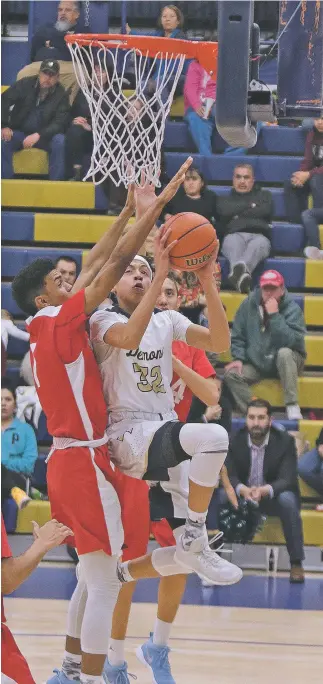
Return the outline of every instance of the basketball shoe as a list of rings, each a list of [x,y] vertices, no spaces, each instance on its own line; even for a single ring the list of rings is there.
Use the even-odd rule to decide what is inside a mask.
[[[54,676],[47,680],[46,684],[71,684],[71,682],[75,684],[80,684],[80,679],[78,678],[74,680],[67,678],[65,674],[61,671],[57,669],[54,669]]]
[[[121,665],[113,666],[109,663],[108,658],[106,658],[104,667],[103,676],[104,682],[107,684],[130,684],[129,676],[134,679],[138,679],[135,675],[128,673],[127,667],[127,663],[125,662]]]
[[[193,524],[187,524],[184,531],[177,541],[174,560],[180,565],[195,572],[202,579],[210,582],[215,585],[229,585],[237,583],[241,579],[243,574],[240,568],[226,560],[222,558],[214,551],[210,548],[206,529],[205,525],[201,526]]]
[[[141,646],[136,649],[137,658],[150,670],[153,677],[154,684],[175,684],[175,681],[172,675],[168,656],[170,651],[169,646],[158,646],[153,643],[153,634],[151,633],[149,639]]]

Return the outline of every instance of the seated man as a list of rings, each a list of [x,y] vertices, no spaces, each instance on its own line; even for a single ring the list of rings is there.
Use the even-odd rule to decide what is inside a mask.
[[[309,131],[306,138],[304,158],[301,163],[300,170],[292,174],[291,179],[286,182],[284,187],[286,214],[289,221],[296,223],[301,223],[301,214],[308,208],[308,196],[312,195],[314,209],[323,209],[323,115],[315,120],[313,129]]]
[[[300,514],[300,501],[297,472],[297,458],[295,441],[288,433],[272,426],[271,421],[271,405],[266,400],[256,399],[248,403],[246,421],[246,426],[238,431],[230,440],[226,464],[230,480],[238,495],[246,499],[258,503],[262,512],[266,515],[279,517],[282,525],[291,564],[290,583],[301,583],[305,580],[302,565],[304,557],[302,522]],[[227,501],[227,496],[224,490],[218,490],[216,497],[218,507]]]
[[[241,164],[235,167],[233,177],[233,187],[228,196],[218,196],[217,201],[217,212],[220,225],[220,231],[223,237],[222,254],[230,261],[230,273],[227,281],[238,291],[244,293],[249,292],[251,283],[251,274],[259,263],[269,256],[271,248],[271,223],[273,216],[273,200],[270,192],[256,187],[253,168],[247,164]]]
[[[38,74],[40,64],[44,59],[58,60],[60,65],[60,81],[65,89],[70,89],[71,102],[73,101],[78,89],[78,86],[69,49],[65,41],[65,36],[68,34],[81,32],[81,28],[78,24],[80,15],[80,3],[62,0],[58,5],[58,11],[57,20],[54,25],[49,24],[41,26],[36,32],[32,40],[30,60],[31,63],[27,65],[18,73],[17,80]]]
[[[301,478],[311,487],[317,491],[322,498],[323,503],[323,428],[316,442],[316,447],[303,455],[299,460],[298,465],[298,472]]]
[[[282,275],[275,270],[265,271],[260,280],[260,286],[240,305],[233,322],[231,344],[231,352],[233,361],[226,366],[224,380],[239,410],[244,414],[252,397],[250,386],[264,378],[274,378],[278,376],[282,384],[288,420],[297,420],[302,418],[298,400],[297,377],[303,370],[305,355],[305,335],[306,329],[302,311],[286,290]]]
[[[321,247],[319,229],[319,223],[323,223],[323,204],[321,208],[307,209],[301,213],[302,223],[304,227],[307,245],[304,250],[304,254],[306,258],[310,259],[323,260],[323,250]]]
[[[54,60],[44,60],[41,64],[38,75],[25,78],[17,82],[4,92],[2,96],[1,146],[2,156],[2,178],[10,179],[14,176],[13,161],[13,153],[22,149],[30,149],[34,147],[49,152],[49,176],[51,180],[64,180],[64,132],[68,121],[69,109],[68,96],[63,87],[59,82],[59,63]]]

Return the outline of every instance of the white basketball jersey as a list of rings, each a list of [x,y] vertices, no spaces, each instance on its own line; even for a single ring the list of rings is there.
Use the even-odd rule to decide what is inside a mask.
[[[103,390],[109,413],[129,411],[130,412],[144,412],[164,414],[173,410],[174,404],[173,393],[171,387],[173,373],[172,364],[172,340],[186,341],[186,332],[191,323],[187,318],[178,312],[171,310],[165,311],[155,310],[148,325],[139,347],[135,350],[128,350],[120,349],[104,343],[103,339],[106,332],[117,323],[127,323],[129,316],[118,306],[111,309],[94,313],[90,320],[90,333],[91,341],[103,382]]]

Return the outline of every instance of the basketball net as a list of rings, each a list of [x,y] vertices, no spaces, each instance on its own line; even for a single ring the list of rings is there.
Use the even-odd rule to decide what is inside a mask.
[[[166,118],[169,114],[176,87],[185,62],[186,55],[160,51],[153,57],[149,57],[149,49],[117,47],[112,49],[100,41],[87,41],[85,45],[69,40],[68,44],[71,54],[77,81],[85,96],[89,106],[92,120],[93,146],[90,168],[84,179],[92,178],[94,184],[99,184],[109,177],[117,187],[123,182],[127,187],[131,182],[139,184],[142,172],[149,183],[159,186],[161,148],[164,136]],[[130,67],[135,70],[136,91],[128,97],[123,92],[125,77]],[[151,91],[152,81],[155,87]],[[109,80],[105,83],[107,73]]]

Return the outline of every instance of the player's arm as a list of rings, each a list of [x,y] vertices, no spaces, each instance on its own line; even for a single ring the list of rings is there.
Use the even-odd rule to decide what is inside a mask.
[[[1,591],[5,594],[9,594],[19,587],[30,575],[38,565],[47,552],[51,549],[61,544],[72,532],[69,528],[54,520],[50,520],[43,527],[39,528],[38,524],[34,523],[34,531],[35,539],[33,543],[22,555],[15,557],[2,558],[1,563]]]
[[[173,355],[173,371],[180,377],[195,396],[208,406],[213,406],[218,404],[220,395],[219,389],[216,381],[213,377],[205,378],[200,375],[192,369],[188,367]]]
[[[126,323],[116,323],[104,334],[103,341],[107,344],[119,348],[130,350],[137,349],[145,332],[150,320],[164,281],[169,271],[169,253],[174,245],[174,242],[165,247],[170,231],[163,227],[158,233],[155,238],[155,245],[154,249],[156,270],[154,278],[151,285],[141,301]]]
[[[162,192],[154,201],[144,214],[118,242],[109,259],[90,285],[85,290],[85,311],[89,314],[105,299],[107,295],[117,283],[132,260],[137,253],[149,233],[153,227],[163,208],[167,203],[175,194],[185,178],[185,174],[192,162],[192,157],[189,157]]]
[[[230,346],[230,333],[227,318],[213,276],[213,265],[212,261],[217,258],[217,250],[214,256],[207,265],[200,269],[197,273],[205,294],[208,311],[208,316],[209,328],[193,324],[188,327],[186,334],[186,340],[189,345],[207,351],[211,351],[217,353],[221,353],[228,350]]]

